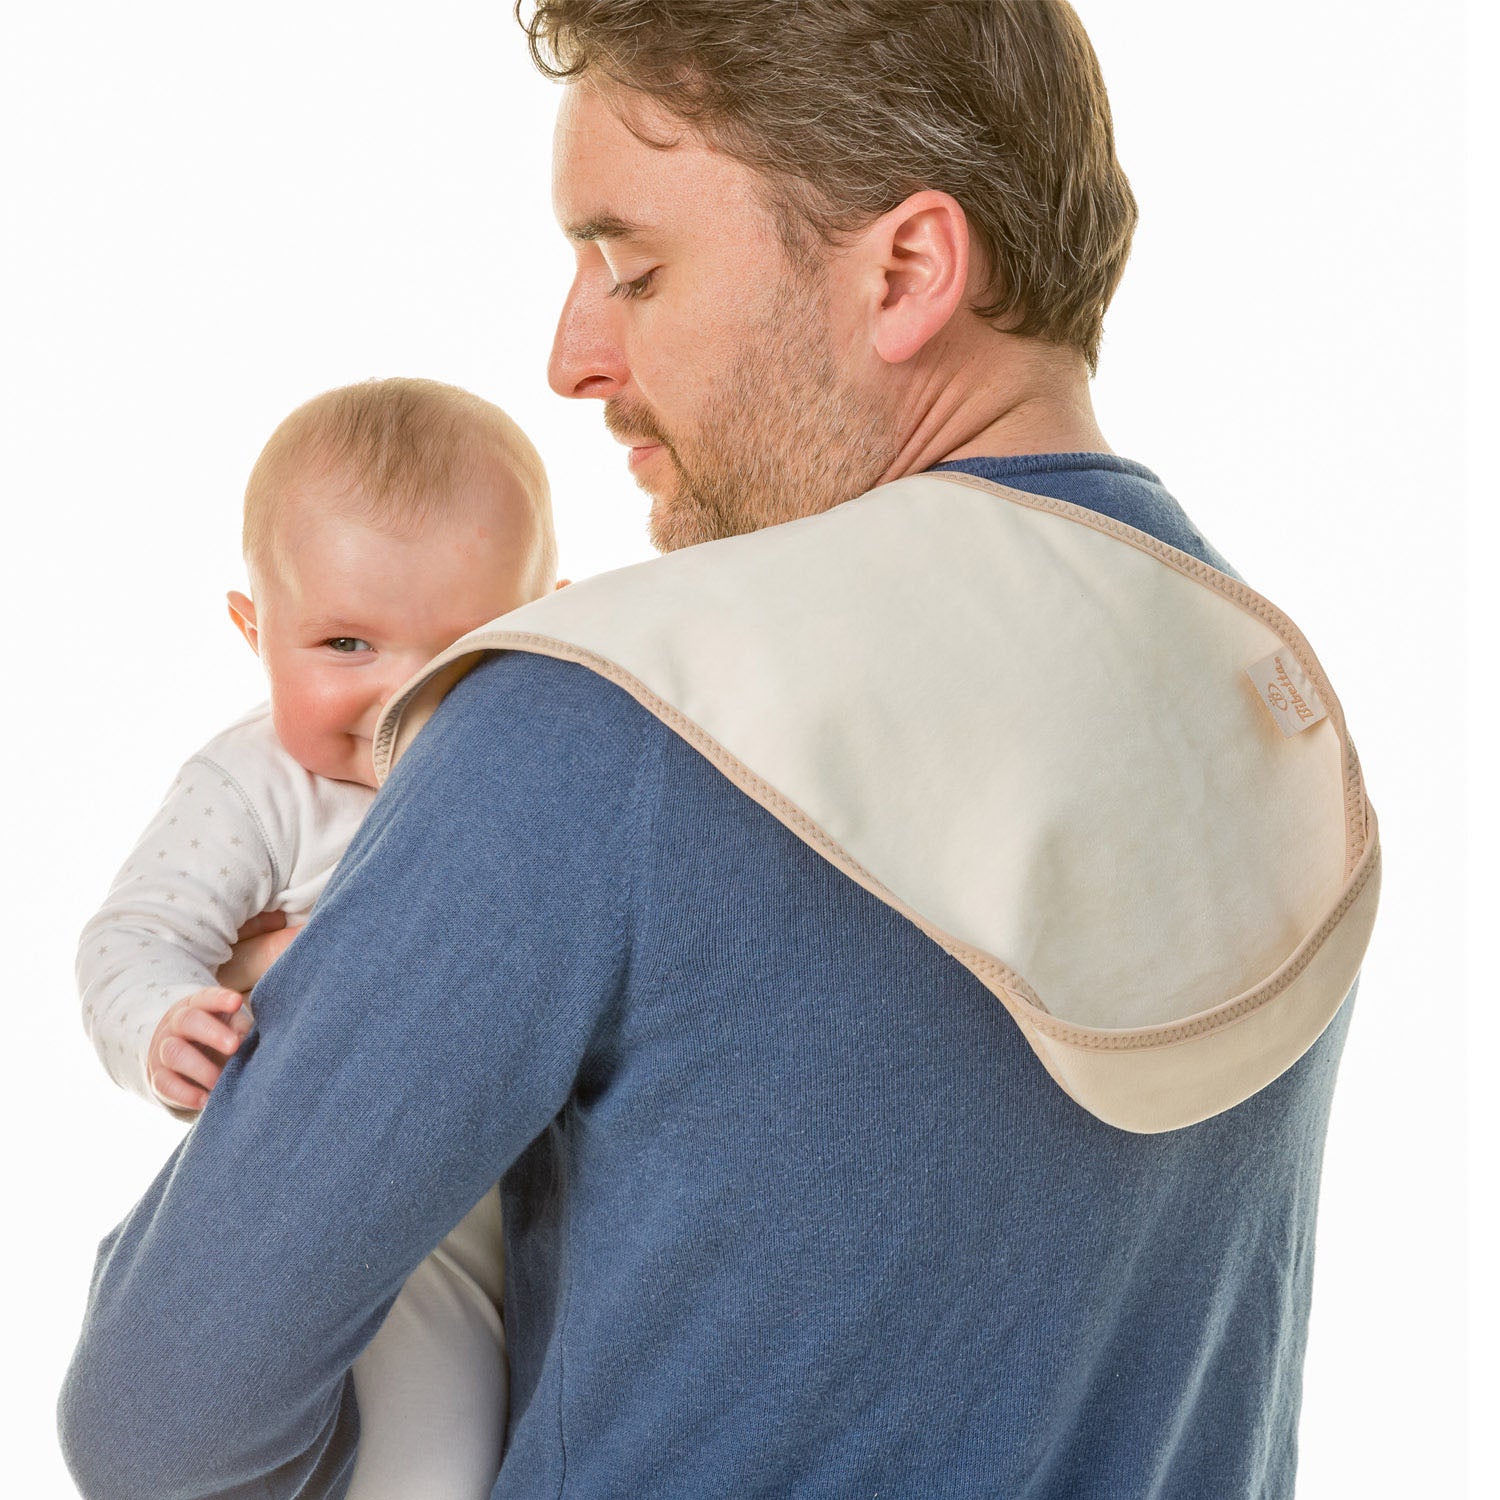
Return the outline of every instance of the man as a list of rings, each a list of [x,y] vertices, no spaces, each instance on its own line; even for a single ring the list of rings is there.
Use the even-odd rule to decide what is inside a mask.
[[[1134,221],[1091,48],[1066,5],[552,0],[531,17],[533,51],[569,82],[557,130],[556,210],[578,258],[549,373],[562,395],[598,398],[644,489],[662,559],[512,616],[393,705],[377,754],[403,757],[313,920],[256,994],[259,1026],[178,1155],[105,1249],[62,1407],[65,1447],[88,1495],[341,1495],[358,1431],[346,1375],[408,1271],[498,1178],[504,1191],[512,1413],[497,1495],[1290,1495],[1322,1137],[1377,870],[1374,831],[1336,701],[1291,622],[1239,585],[1148,470],[1107,452],[1086,387]]]

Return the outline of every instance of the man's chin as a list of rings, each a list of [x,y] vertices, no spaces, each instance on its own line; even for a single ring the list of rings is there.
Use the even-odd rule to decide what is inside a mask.
[[[656,462],[643,465],[635,474],[637,486],[651,498],[648,520],[648,536],[654,548],[663,553],[680,549],[707,539],[703,532],[702,517],[697,515],[690,491],[685,498],[682,477],[672,463]]]
[[[652,498],[648,522],[649,539],[658,552],[665,553],[757,529],[753,524],[734,524],[727,513],[716,503],[712,491],[706,494],[686,476],[675,461],[652,462],[636,475],[637,482]]]
[[[648,518],[648,536],[653,547],[660,553],[670,552],[690,544],[681,527],[681,519],[676,513],[670,500],[654,495]]]
[[[651,542],[658,552],[665,553],[683,549],[715,538],[715,533],[706,523],[706,518],[689,497],[686,501],[676,492],[654,495],[648,521],[648,533]]]

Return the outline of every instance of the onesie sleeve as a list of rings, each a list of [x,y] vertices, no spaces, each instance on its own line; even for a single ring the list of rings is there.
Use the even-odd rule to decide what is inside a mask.
[[[269,907],[282,879],[264,821],[243,781],[217,759],[201,752],[186,763],[113,883],[102,907],[87,923],[80,938],[76,966],[85,1027],[106,1069],[116,1083],[149,1101],[166,1104],[149,1085],[146,1065],[149,1042],[163,1014],[180,999],[216,983],[216,969],[228,958],[242,923]]]

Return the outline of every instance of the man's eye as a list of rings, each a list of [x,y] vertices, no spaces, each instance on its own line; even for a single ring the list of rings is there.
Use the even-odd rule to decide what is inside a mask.
[[[649,292],[658,268],[653,268],[634,280],[615,284],[610,288],[609,296],[627,299],[639,298]]]
[[[368,651],[372,649],[369,643],[357,638],[341,637],[327,639],[324,644],[335,652],[346,654],[353,654],[363,651]]]

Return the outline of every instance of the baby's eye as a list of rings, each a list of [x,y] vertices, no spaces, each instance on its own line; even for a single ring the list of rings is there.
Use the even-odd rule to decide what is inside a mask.
[[[357,638],[341,637],[327,639],[324,644],[335,652],[346,654],[352,654],[373,649],[368,642]]]

